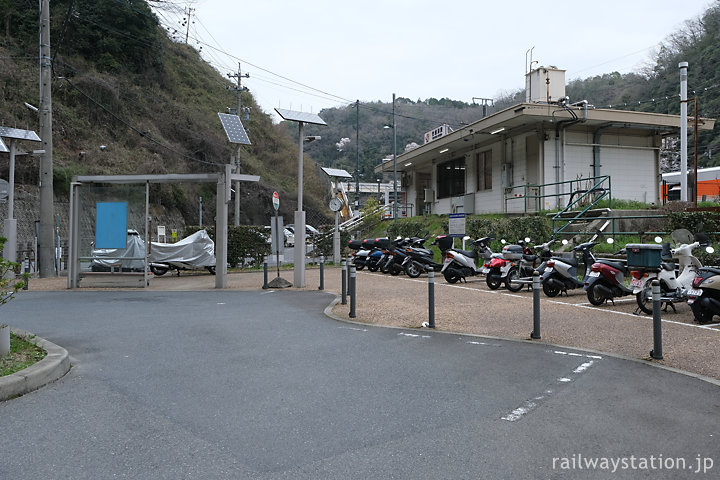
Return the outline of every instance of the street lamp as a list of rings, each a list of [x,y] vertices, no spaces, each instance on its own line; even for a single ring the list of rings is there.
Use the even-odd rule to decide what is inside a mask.
[[[395,227],[397,224],[397,155],[397,146],[396,123],[395,106],[396,100],[396,96],[394,92],[392,101],[393,107],[392,113],[393,117],[393,121],[392,125],[385,125],[384,128],[393,128],[393,216]]]
[[[305,288],[305,260],[306,248],[304,239],[305,237],[305,213],[303,209],[303,147],[304,143],[320,139],[320,136],[305,136],[303,130],[304,124],[323,125],[327,125],[325,121],[315,114],[275,108],[275,110],[283,120],[290,121],[294,121],[298,123],[299,154],[298,167],[298,206],[294,218],[294,226],[296,238],[294,249],[294,286],[297,288]],[[299,241],[297,238],[298,232],[301,236]]]

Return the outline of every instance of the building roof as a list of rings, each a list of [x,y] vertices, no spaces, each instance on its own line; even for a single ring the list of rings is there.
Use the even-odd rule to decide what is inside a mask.
[[[497,141],[497,134],[510,135],[519,134],[536,129],[539,124],[544,124],[549,128],[553,128],[561,121],[572,120],[573,116],[568,110],[557,104],[537,103],[522,103],[493,114],[410,151],[398,155],[396,161],[398,171],[408,170],[408,162],[426,164],[438,156],[447,148],[451,152]],[[576,105],[570,107],[578,118],[582,120],[582,125],[592,128],[605,128],[608,133],[613,130],[622,131],[650,132],[664,136],[676,134],[680,127],[680,116],[654,113],[607,109],[584,108]],[[699,118],[699,130],[710,130],[714,128],[715,119]],[[374,168],[376,172],[392,171],[392,161],[385,161]]]

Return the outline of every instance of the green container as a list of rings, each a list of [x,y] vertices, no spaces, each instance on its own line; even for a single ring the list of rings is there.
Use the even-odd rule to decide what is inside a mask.
[[[661,265],[661,258],[662,246],[655,244],[627,244],[625,248],[627,257],[627,267],[636,267],[658,269]]]

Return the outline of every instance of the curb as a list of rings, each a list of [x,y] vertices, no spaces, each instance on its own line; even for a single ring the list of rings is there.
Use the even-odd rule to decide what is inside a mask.
[[[27,368],[7,376],[0,377],[0,402],[34,391],[62,377],[71,369],[68,352],[63,348],[23,330],[12,328],[12,333],[43,348],[48,353],[42,360]]]

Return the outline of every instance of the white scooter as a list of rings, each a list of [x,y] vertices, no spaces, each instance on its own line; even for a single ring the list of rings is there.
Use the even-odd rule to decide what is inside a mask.
[[[439,247],[443,255],[443,265],[441,271],[444,277],[448,283],[456,283],[461,280],[465,280],[469,276],[484,275],[486,272],[483,267],[478,267],[475,262],[478,257],[484,259],[489,259],[494,255],[487,245],[491,241],[491,237],[484,237],[471,242],[480,250],[466,250],[456,249],[452,247],[453,238],[447,235],[437,236],[437,238],[434,243]]]
[[[699,233],[695,235],[695,242],[689,243],[693,238],[689,231],[683,229],[672,232],[672,239],[682,244],[674,249],[670,249],[670,244],[666,242],[662,244],[661,257],[661,264],[658,269],[631,267],[632,278],[630,285],[637,300],[638,308],[646,314],[652,314],[652,280],[656,279],[660,280],[661,302],[675,310],[674,303],[687,301],[688,291],[692,286],[692,282],[697,272],[702,266],[701,262],[692,254],[692,250],[700,246],[706,246],[710,243],[708,238],[705,234]],[[671,260],[677,257],[679,266],[679,274],[676,274],[675,263]]]

